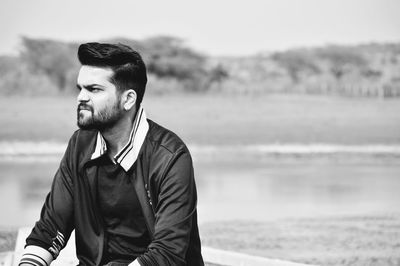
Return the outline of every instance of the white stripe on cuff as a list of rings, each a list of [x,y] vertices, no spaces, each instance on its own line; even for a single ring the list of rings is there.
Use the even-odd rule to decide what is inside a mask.
[[[49,265],[53,260],[53,258],[50,252],[43,248],[42,247],[30,245],[31,246],[27,246],[24,250],[24,253],[21,259],[21,261],[25,259],[33,259],[39,262],[43,263],[44,266]],[[41,258],[42,260],[39,259]]]

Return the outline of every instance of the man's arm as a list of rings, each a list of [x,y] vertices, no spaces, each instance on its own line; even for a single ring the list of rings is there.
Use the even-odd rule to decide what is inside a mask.
[[[168,165],[164,173],[160,185],[159,195],[157,195],[158,201],[156,206],[154,239],[150,244],[146,253],[139,257],[132,265],[186,265],[185,259],[186,253],[189,243],[192,226],[193,215],[195,215],[197,197],[191,156],[187,150],[182,150],[174,154]]]
[[[59,168],[54,177],[50,193],[47,196],[41,212],[40,219],[35,225],[31,233],[26,240],[26,244],[24,252],[19,265],[50,265],[51,261],[57,257],[61,249],[64,248],[68,240],[73,229],[73,183],[71,177],[72,176],[69,163],[69,154],[70,146],[72,141],[71,140],[60,164]]]

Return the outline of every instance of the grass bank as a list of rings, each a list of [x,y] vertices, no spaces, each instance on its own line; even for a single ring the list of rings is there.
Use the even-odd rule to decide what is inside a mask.
[[[223,145],[242,144],[289,143],[321,143],[354,144],[383,143],[387,144],[400,143],[400,99],[387,100],[298,95],[272,95],[250,96],[211,94],[200,95],[188,94],[163,96],[148,95],[144,103],[149,117],[179,134],[183,139],[190,143]],[[74,97],[30,98],[13,97],[0,99],[0,122],[2,126],[0,130],[0,140],[5,141],[10,140],[57,141],[66,142],[76,127],[75,101]]]

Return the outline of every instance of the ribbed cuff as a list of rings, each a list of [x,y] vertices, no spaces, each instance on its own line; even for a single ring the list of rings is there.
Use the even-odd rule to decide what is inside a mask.
[[[36,266],[49,266],[52,261],[53,261],[53,257],[51,253],[42,247],[30,245],[31,246],[26,246],[25,250],[24,248],[24,253],[20,261],[19,266],[21,263],[25,263]]]

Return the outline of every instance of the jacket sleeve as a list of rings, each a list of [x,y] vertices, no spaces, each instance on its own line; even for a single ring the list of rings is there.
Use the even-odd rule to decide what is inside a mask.
[[[42,208],[39,221],[35,225],[32,231],[26,240],[26,244],[24,254],[20,262],[35,262],[39,265],[49,265],[51,261],[57,257],[61,249],[65,247],[73,229],[73,186],[70,159],[70,152],[73,140],[71,138],[66,151],[63,157],[53,180],[50,193],[46,197],[45,202]]]
[[[162,176],[155,209],[155,221],[154,236],[153,240],[149,246],[147,252],[137,259],[141,265],[186,265],[185,258],[186,252],[188,248],[192,226],[193,215],[196,215],[196,203],[197,199],[195,183],[191,156],[187,150],[176,152],[169,162]]]

